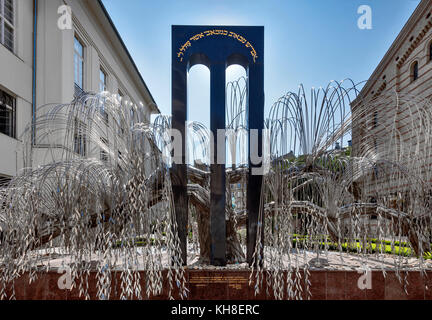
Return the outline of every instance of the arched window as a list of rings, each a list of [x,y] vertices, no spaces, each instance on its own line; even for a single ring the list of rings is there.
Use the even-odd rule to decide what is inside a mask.
[[[418,79],[418,63],[416,60],[412,65],[411,69],[411,73],[412,81],[414,81]]]

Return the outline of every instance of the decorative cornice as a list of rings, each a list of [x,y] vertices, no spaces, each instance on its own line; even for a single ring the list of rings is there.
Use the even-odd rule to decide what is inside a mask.
[[[385,89],[387,86],[387,84],[385,80],[378,89],[376,93],[374,94],[372,99],[374,99],[378,97]]]
[[[432,26],[432,17],[414,40],[410,46],[405,52],[403,56],[398,60],[397,67],[400,68],[403,64],[409,57],[410,55],[421,41],[423,39],[427,32]]]

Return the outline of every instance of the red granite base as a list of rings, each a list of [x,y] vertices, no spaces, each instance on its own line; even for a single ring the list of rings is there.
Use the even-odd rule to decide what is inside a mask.
[[[354,271],[310,271],[310,286],[311,300],[404,300],[408,299],[423,300],[432,300],[432,272],[428,272],[425,278],[418,272],[409,272],[407,278],[406,294],[404,290],[404,282],[400,283],[396,276],[395,272],[387,272],[386,277],[379,271],[372,271],[371,289],[366,288],[362,290],[358,287],[358,281],[361,274]],[[188,300],[271,300],[275,298],[272,293],[266,294],[265,286],[259,294],[255,295],[254,282],[249,286],[249,271],[224,271],[186,270],[187,287],[189,291]],[[70,290],[58,288],[58,280],[61,274],[54,272],[40,273],[35,283],[29,284],[27,273],[15,281],[15,297],[19,300],[77,300],[84,299],[77,288]],[[113,279],[111,299],[120,299],[121,285],[120,274],[118,272]],[[91,299],[97,299],[96,273],[89,273],[89,294]],[[168,283],[165,279],[162,294],[158,296],[152,296],[149,298],[159,300],[168,299]],[[304,280],[302,275],[303,298],[307,298],[305,291]],[[145,273],[141,272],[141,282],[145,281]],[[12,292],[8,288],[9,295]]]

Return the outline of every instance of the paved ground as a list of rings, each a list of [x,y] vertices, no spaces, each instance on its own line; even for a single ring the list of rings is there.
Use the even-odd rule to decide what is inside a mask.
[[[371,255],[363,256],[350,253],[328,252],[327,254],[323,252],[318,257],[316,252],[304,251],[294,251],[277,259],[273,256],[271,250],[267,250],[265,255],[266,259],[266,266],[271,267],[279,266],[283,268],[297,267],[303,268],[306,262],[309,262],[309,268],[313,270],[358,270],[361,266],[366,266],[371,269],[376,270],[394,270],[400,268],[411,270],[416,270],[420,269],[420,260],[416,258],[399,257],[392,255],[385,254],[381,255]],[[114,250],[115,255],[111,257],[112,263],[116,265],[116,268],[121,269],[128,264],[133,265],[139,269],[144,269],[145,261],[152,261],[153,264],[157,265],[157,269],[169,266],[169,261],[167,252],[158,253],[154,250],[149,254],[144,252],[142,248],[136,248],[136,252],[135,259],[127,259],[125,254],[122,254],[120,250]],[[55,248],[48,250],[40,250],[36,252],[39,256],[38,261],[38,266],[45,269],[55,270],[63,266],[67,266],[72,261],[71,256],[66,254],[62,248]],[[188,259],[188,267],[192,269],[212,269],[223,270],[248,269],[248,265],[245,263],[229,265],[225,267],[217,267],[199,264],[196,252],[192,246],[189,246]],[[86,261],[91,261],[92,267],[96,268],[98,261],[107,261],[107,259],[97,254],[92,254],[91,257],[86,257]],[[424,263],[424,268],[432,270],[432,260],[426,260]],[[316,264],[317,257],[321,264]]]

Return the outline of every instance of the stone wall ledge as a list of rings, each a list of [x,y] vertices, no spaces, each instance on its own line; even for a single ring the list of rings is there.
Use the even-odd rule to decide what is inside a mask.
[[[432,300],[432,271],[427,271],[425,276],[418,271],[400,272],[402,284],[398,279],[395,271],[387,271],[384,278],[382,271],[371,271],[371,277],[370,288],[360,289],[358,285],[361,274],[355,271],[337,271],[311,270],[309,275],[311,300]],[[267,295],[265,283],[267,277],[264,271],[263,284],[259,293],[255,295],[255,284],[253,280],[249,286],[250,270],[203,270],[185,269],[186,286],[189,291],[188,300],[275,300],[271,289]],[[29,284],[28,273],[15,280],[15,299],[20,300],[82,300],[85,298],[79,294],[78,285],[71,290],[60,289],[58,284],[59,280],[65,274],[52,271],[38,273],[38,277],[33,283]],[[115,300],[120,299],[121,285],[120,272],[112,272],[112,287],[110,299]],[[90,272],[88,279],[90,299],[97,299],[97,283],[96,272]],[[149,296],[150,300],[163,300],[168,299],[168,290],[169,286],[165,276],[167,271],[163,271],[164,280],[162,293],[157,296]],[[302,298],[307,299],[304,281],[304,273],[300,271],[301,277],[300,284],[303,290]],[[143,288],[146,275],[146,271],[140,271],[140,282]],[[7,289],[8,296],[12,293],[9,285]],[[286,272],[282,275],[286,278]],[[407,282],[402,281],[405,277]],[[75,280],[77,285],[79,280]]]

